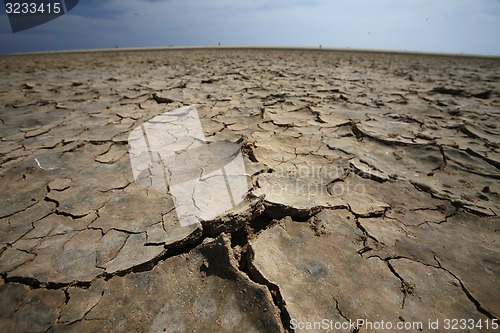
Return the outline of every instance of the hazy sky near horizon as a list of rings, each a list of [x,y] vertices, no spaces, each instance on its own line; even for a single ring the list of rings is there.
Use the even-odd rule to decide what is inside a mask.
[[[226,46],[252,45],[271,46],[298,46],[377,49],[500,55],[500,0],[246,0],[80,0],[79,4],[67,14],[40,26],[13,34],[5,10],[0,11],[0,53],[124,47],[192,46],[207,46],[220,44]]]

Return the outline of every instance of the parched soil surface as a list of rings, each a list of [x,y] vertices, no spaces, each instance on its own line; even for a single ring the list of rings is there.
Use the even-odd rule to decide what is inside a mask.
[[[252,332],[311,331],[349,332],[414,331],[493,331],[500,315],[500,58],[297,49],[253,49],[207,48],[12,55],[0,57],[0,332]],[[132,172],[129,134],[164,113],[195,104],[207,142],[240,143],[249,189],[242,203],[218,216],[182,227],[176,213],[177,202],[169,191],[141,185]],[[226,192],[206,187],[196,196],[222,199]]]

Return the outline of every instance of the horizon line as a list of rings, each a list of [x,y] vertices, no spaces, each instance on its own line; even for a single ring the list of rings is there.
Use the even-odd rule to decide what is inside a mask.
[[[250,49],[299,50],[334,51],[340,52],[381,53],[406,54],[411,55],[449,56],[491,58],[500,58],[500,55],[488,54],[460,53],[442,52],[426,51],[387,49],[354,48],[346,47],[323,47],[321,44],[315,47],[311,46],[286,46],[242,45],[225,45],[187,46],[178,46],[171,45],[167,46],[130,47],[119,48],[121,47],[109,48],[81,49],[51,50],[47,51],[22,52],[8,53],[0,54],[0,56],[38,55],[49,54],[84,53],[96,53],[103,52],[124,51],[128,52],[139,51],[152,51],[175,50],[213,49]]]

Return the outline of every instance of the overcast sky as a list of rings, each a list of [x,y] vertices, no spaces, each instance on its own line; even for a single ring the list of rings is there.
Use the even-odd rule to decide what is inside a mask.
[[[69,13],[43,25],[17,33],[12,33],[5,11],[0,16],[0,53],[97,48],[176,46],[197,46],[224,45],[301,46],[347,48],[360,48],[500,55],[500,0],[80,0],[79,4]]]

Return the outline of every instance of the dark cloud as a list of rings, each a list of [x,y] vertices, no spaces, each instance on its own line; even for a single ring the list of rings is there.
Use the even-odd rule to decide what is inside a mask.
[[[225,45],[281,45],[346,47],[464,53],[500,54],[500,45],[493,43],[500,28],[500,2],[496,0],[473,1],[442,0],[438,2],[431,0],[311,0],[252,0],[244,1],[220,0],[82,0],[71,12],[51,22],[23,32],[12,35],[6,15],[0,15],[0,53],[31,51],[90,48],[139,47],[177,45],[215,45],[219,42]]]

